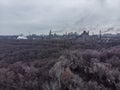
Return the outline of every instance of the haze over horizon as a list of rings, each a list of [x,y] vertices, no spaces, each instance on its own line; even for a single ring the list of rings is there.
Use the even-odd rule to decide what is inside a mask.
[[[47,34],[51,28],[54,31],[68,32],[73,31],[82,32],[79,30],[83,30],[84,26],[86,30],[90,30],[90,32],[93,32],[98,33],[100,29],[105,30],[102,28],[111,27],[116,27],[116,31],[111,31],[111,33],[113,33],[120,32],[120,30],[117,28],[120,28],[120,9],[119,11],[120,5],[120,0],[58,0],[60,1],[56,0],[1,0],[0,3],[0,34],[19,34],[21,33],[26,34],[30,33],[41,34]]]

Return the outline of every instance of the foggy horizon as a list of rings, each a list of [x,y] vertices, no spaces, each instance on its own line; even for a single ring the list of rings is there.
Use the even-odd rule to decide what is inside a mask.
[[[53,0],[50,1],[48,0],[6,0],[1,0],[0,3],[0,35],[14,35],[23,33],[24,34],[48,34],[49,32],[49,30],[56,31],[62,31],[59,33],[72,32],[76,32],[81,33],[83,30],[84,29],[91,32],[92,33],[93,32],[97,34],[99,33],[99,30],[101,30],[105,31],[106,29],[107,28],[114,27],[114,30],[112,30],[108,33],[119,33],[120,31],[120,11],[119,13],[120,4],[119,6],[120,1],[118,0],[59,0],[61,1]]]

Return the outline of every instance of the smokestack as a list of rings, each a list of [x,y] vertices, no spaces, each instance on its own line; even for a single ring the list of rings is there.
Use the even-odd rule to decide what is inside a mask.
[[[102,37],[102,33],[100,29],[100,40]]]

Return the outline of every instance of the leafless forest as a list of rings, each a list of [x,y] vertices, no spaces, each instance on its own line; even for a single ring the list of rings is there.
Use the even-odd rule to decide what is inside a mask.
[[[66,39],[56,40],[52,39],[38,40],[25,40],[1,39],[0,42],[0,90],[120,90],[120,41],[114,41],[104,42],[96,40],[96,41],[89,40],[84,41],[80,41],[76,39]]]

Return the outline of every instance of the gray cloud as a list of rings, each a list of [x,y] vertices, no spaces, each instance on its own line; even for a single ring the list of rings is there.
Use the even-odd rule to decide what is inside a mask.
[[[81,26],[82,27],[90,26],[92,27],[98,25],[110,25],[115,26],[115,25],[119,26],[120,24],[120,11],[119,13],[120,4],[119,6],[120,0],[58,0],[60,1],[56,0],[1,0],[0,3],[0,34],[16,34],[23,33],[27,34],[28,32],[40,34],[43,33],[48,33],[50,29],[57,30],[72,31],[80,31]],[[98,30],[93,30],[96,32],[98,32]]]

